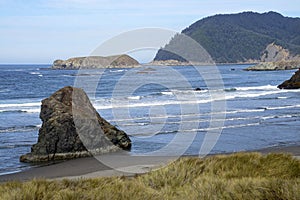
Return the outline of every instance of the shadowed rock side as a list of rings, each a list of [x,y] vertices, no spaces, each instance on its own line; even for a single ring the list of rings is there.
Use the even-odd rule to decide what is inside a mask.
[[[31,153],[20,156],[20,161],[25,162],[39,162],[55,160],[59,160],[90,156],[93,154],[99,154],[116,151],[121,149],[130,150],[131,146],[131,142],[126,133],[118,129],[114,126],[110,124],[100,116],[92,105],[86,93],[81,89],[68,86],[61,89],[42,101],[40,116],[43,123],[39,131],[38,142],[32,146]]]
[[[65,60],[55,60],[52,66],[52,69],[87,69],[108,68],[123,68],[138,67],[140,64],[136,60],[131,57],[127,55],[115,55],[117,56],[112,56],[104,57],[100,56],[80,57],[72,58]]]
[[[300,68],[290,79],[285,81],[277,87],[280,89],[299,89],[300,87]]]

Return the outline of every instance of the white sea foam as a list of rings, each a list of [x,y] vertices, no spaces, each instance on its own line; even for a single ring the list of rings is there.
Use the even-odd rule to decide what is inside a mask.
[[[40,111],[40,109],[25,109],[21,111],[24,111],[22,112],[33,113],[39,113]]]
[[[40,111],[41,102],[32,102],[28,103],[16,103],[4,104],[0,104],[0,113],[8,112],[23,113],[21,112],[32,113],[39,113]]]
[[[102,104],[101,105],[97,103],[94,105],[96,109],[102,110],[100,109],[124,108],[145,107],[157,106],[176,105],[198,104],[203,104],[210,103],[214,101],[227,100],[235,99],[236,98],[250,98],[263,96],[275,94],[281,92],[279,91],[265,91],[263,92],[243,93],[237,93],[227,94],[224,96],[217,96],[213,98],[212,98],[208,95],[201,97],[203,98],[185,96],[178,100],[167,100],[147,101],[135,103],[122,100],[121,99],[117,100],[112,100],[112,101],[108,103]],[[137,97],[127,97],[134,99],[139,98]]]
[[[26,126],[18,126],[10,127],[2,128],[0,129],[0,133],[5,133],[20,132],[25,132],[37,130],[40,128],[40,125],[30,125]]]
[[[0,110],[0,113],[9,112],[20,113],[24,112],[25,113],[39,113],[40,111],[40,109],[35,109],[31,108],[33,109],[24,109],[18,110],[12,109]]]
[[[160,132],[159,134],[175,133],[179,131],[184,133],[187,132],[195,132],[202,131],[202,132],[214,130],[233,128],[238,128],[252,126],[256,126],[260,124],[262,119],[263,120],[276,119],[276,118],[280,119],[296,117],[299,117],[300,115],[271,115],[267,116],[258,116],[240,117],[226,118],[226,121],[234,121],[238,123],[238,124],[227,125],[222,127],[213,127],[193,129],[182,129],[174,131],[175,130]],[[169,115],[154,117],[157,118],[163,118],[174,117],[178,118],[178,121],[175,121],[167,122],[163,119],[161,119],[161,121],[150,122],[150,118],[145,117],[126,119],[122,119],[114,120],[115,122],[117,121],[121,122],[119,126],[131,127],[140,126],[146,126],[148,130],[149,128],[157,126],[157,124],[172,124],[193,123],[197,122],[199,123],[204,122],[208,122],[211,120],[209,119],[201,119],[197,118],[202,114],[191,114],[192,118],[188,120],[182,120],[187,118],[184,118],[183,119],[181,115],[173,116],[175,115]],[[144,136],[148,134],[144,134],[138,133],[140,134],[132,134],[135,136]],[[143,122],[137,122],[137,120],[143,120]],[[218,119],[214,120],[218,121]],[[144,121],[146,120],[147,122]]]
[[[236,87],[235,89],[239,91],[243,91],[256,90],[280,90],[276,87],[278,86],[268,85],[262,85],[264,86],[260,86],[244,87]]]
[[[21,171],[22,170],[12,170],[14,171],[4,172],[0,172],[0,176],[3,175],[13,174]]]
[[[39,72],[30,72],[30,74],[35,75],[39,75],[41,73]]]
[[[109,71],[114,73],[119,72],[128,71],[124,69],[113,70],[115,69]]]
[[[140,100],[141,98],[141,96],[129,96],[131,97],[127,97],[127,99],[132,100]]]
[[[222,114],[224,112],[220,112],[218,113],[208,113],[188,114],[169,115],[159,116],[150,116],[140,117],[120,118],[119,118],[111,120],[115,122],[119,122],[123,125],[127,125],[139,123],[142,123],[137,121],[143,121],[150,121],[144,124],[157,123],[176,124],[188,122],[208,122],[212,119],[210,119],[210,115],[218,114]],[[226,118],[226,121],[234,121],[251,120],[260,119],[263,117],[259,116],[251,116],[249,117],[238,117]],[[229,113],[249,112],[251,111],[245,110],[239,110],[232,112],[234,111],[225,112],[226,114]],[[166,119],[178,119],[178,121],[166,122]],[[152,122],[149,120],[153,120],[154,119],[159,120],[160,118],[161,122],[159,121]],[[216,121],[223,121],[223,119],[213,119]],[[252,110],[252,111],[257,112],[259,111],[257,110]],[[205,118],[200,118],[198,117],[207,117]],[[263,110],[258,110],[260,111],[265,111]]]
[[[227,99],[242,98],[250,98],[263,96],[276,94],[282,92],[278,90],[279,91],[269,91],[255,92],[239,93],[235,93],[231,95],[227,95],[226,93],[226,97]]]
[[[225,127],[224,125],[223,127],[219,127],[209,128],[204,128],[192,129],[180,130],[180,132],[194,132],[200,131],[204,132],[202,131],[216,130],[224,129]]]
[[[203,128],[195,129],[181,130],[178,131],[182,132],[191,132],[204,131],[202,132],[207,131],[224,129],[233,128],[238,128],[250,126],[256,126],[260,124],[258,123],[248,123],[250,124],[246,124],[230,125],[221,127],[217,127]]]
[[[232,114],[237,113],[246,113],[259,112],[263,112],[266,110],[262,108],[263,109],[244,109],[233,111],[231,111]]]
[[[284,106],[272,107],[267,107],[264,109],[269,110],[274,110],[287,109],[296,108],[300,108],[300,105],[286,105],[288,106]]]
[[[39,106],[42,104],[39,102],[32,102],[30,103],[20,103],[4,104],[0,104],[0,108],[4,108],[15,107],[30,107]]]
[[[210,119],[191,119],[189,120],[181,120],[177,121],[167,122],[164,120],[159,121],[151,122],[150,121],[146,123],[144,122],[136,122],[133,120],[127,120],[127,122],[123,121],[117,125],[122,126],[137,126],[135,125],[144,126],[151,126],[159,124],[176,124],[193,123],[198,123],[209,122],[212,120]],[[257,116],[255,117],[235,118],[230,118],[225,120],[228,121],[239,121],[252,120],[256,120],[260,118]],[[223,119],[214,119],[214,121],[223,121]]]
[[[173,95],[173,92],[169,91],[164,91],[160,93],[163,95]]]
[[[205,104],[210,103],[214,101],[226,100],[230,100],[238,98],[256,98],[262,96],[275,95],[275,94],[288,92],[290,91],[280,90],[276,88],[278,87],[271,85],[263,85],[265,86],[242,87],[238,87],[232,92],[228,92],[223,95],[219,95],[219,91],[213,91],[206,90],[198,92],[191,90],[178,90],[164,91],[160,92],[161,95],[174,96],[167,99],[160,99],[161,97],[152,96],[151,101],[144,100],[137,102],[130,102],[122,100],[121,98],[117,99],[96,100],[95,108],[100,110],[102,109],[123,108],[144,107],[159,106],[174,105],[197,104]],[[141,96],[134,96],[130,97],[125,98],[127,99],[134,100],[141,100]],[[263,108],[258,110],[246,110],[242,112],[260,112],[265,110]],[[280,98],[285,98],[284,96]]]

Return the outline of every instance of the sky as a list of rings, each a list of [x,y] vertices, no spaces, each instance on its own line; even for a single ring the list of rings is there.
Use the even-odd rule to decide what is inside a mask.
[[[285,16],[294,17],[300,17],[300,7],[296,1],[292,0],[274,0],[270,1],[254,0],[249,1],[235,0],[154,0],[149,1],[137,0],[22,0],[0,0],[0,64],[50,64],[56,59],[66,59],[72,57],[91,55],[89,54],[104,42],[122,33],[137,29],[153,27],[177,31],[178,32],[195,22],[205,17],[217,14],[237,13],[247,11],[261,12],[275,11],[280,13]],[[137,59],[141,62],[147,62],[151,60],[156,52],[152,51],[151,53],[143,55]]]

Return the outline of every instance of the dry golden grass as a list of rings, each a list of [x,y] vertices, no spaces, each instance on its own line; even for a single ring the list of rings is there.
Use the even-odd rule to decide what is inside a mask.
[[[55,181],[45,180],[34,180],[27,182],[9,182],[0,185],[0,199],[10,200],[11,199],[23,199],[27,200],[38,199],[81,199],[108,199],[112,200],[117,199],[206,199],[282,199],[300,199],[300,161],[289,155],[281,154],[271,154],[264,156],[257,153],[240,153],[236,154],[223,156],[215,156],[203,159],[195,158],[182,158],[167,166],[158,170],[134,178],[118,177]]]

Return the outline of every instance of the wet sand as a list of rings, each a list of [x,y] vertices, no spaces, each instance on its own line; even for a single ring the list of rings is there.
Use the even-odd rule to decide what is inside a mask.
[[[288,153],[294,155],[292,156],[300,157],[300,145],[296,145],[294,146],[283,146],[271,147],[258,150],[256,151],[264,154],[271,153]]]

